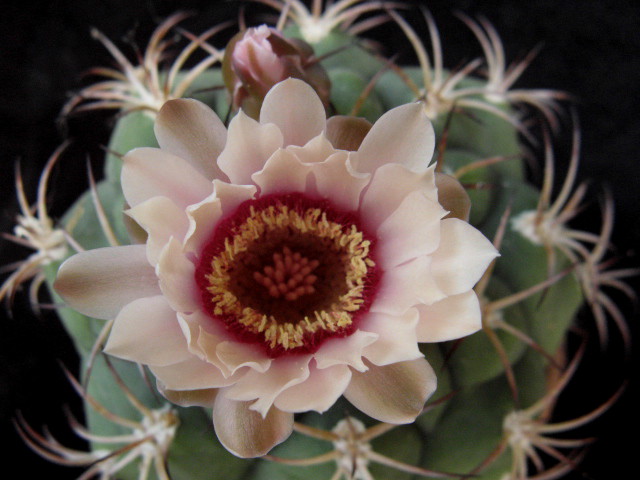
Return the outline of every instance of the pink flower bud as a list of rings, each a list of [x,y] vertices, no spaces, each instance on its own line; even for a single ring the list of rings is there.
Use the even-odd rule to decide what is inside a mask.
[[[256,117],[266,93],[277,83],[288,78],[298,78],[310,84],[327,107],[329,101],[330,83],[328,76],[315,57],[312,48],[302,40],[285,38],[275,29],[263,25],[258,27],[250,28],[236,35],[227,46],[223,63],[224,81],[231,94],[234,108],[242,108],[248,115]]]

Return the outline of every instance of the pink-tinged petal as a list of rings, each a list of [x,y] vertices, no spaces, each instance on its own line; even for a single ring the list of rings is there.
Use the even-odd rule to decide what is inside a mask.
[[[178,319],[184,335],[187,341],[188,347],[191,353],[200,359],[213,365],[219,369],[225,378],[229,377],[233,374],[218,357],[216,353],[217,346],[221,343],[229,340],[229,335],[226,330],[206,314],[200,311],[197,311],[191,314],[178,314]]]
[[[412,171],[421,172],[426,170],[431,160],[435,145],[435,136],[433,128],[420,103],[414,103],[397,107],[387,112],[378,119],[364,139],[358,150],[354,160],[354,167],[357,171],[371,173],[385,164],[394,163],[400,164]]]
[[[187,347],[187,341],[182,333],[175,311],[170,308],[163,296],[154,296],[135,300],[124,307],[117,316],[114,323],[104,350],[111,355],[138,363],[150,365],[164,366],[184,361],[192,356]]]
[[[176,311],[189,313],[200,309],[200,301],[199,290],[195,281],[195,266],[184,254],[182,245],[172,237],[161,253],[156,268],[156,273],[159,279],[160,289],[171,306]]]
[[[429,306],[424,305],[417,307],[420,316],[417,328],[418,342],[443,342],[463,337],[476,332],[482,327],[482,319],[481,310],[478,298],[474,291],[471,290],[461,294],[448,297]]]
[[[209,179],[228,179],[219,168],[216,161],[226,142],[227,130],[217,115],[206,105],[198,100],[190,99],[177,99],[167,101],[162,107],[157,115],[154,130],[160,147],[190,162],[192,166]]]
[[[121,181],[123,192],[128,204],[133,207],[151,198],[158,196],[168,197],[182,208],[200,201],[211,193],[213,188],[210,180],[197,171],[189,162],[171,153],[158,149],[145,147],[134,149],[125,155]]]
[[[217,367],[225,377],[230,377],[232,374],[223,362],[218,357],[216,351],[218,345],[227,340],[226,335],[222,335],[218,332],[214,332],[212,333],[201,326],[198,326],[196,330],[191,323],[190,326],[190,338],[195,342],[195,347],[192,346],[192,350],[196,353],[199,358]]]
[[[183,209],[178,207],[173,201],[166,197],[153,197],[124,212],[135,220],[148,234],[146,245],[147,245],[147,260],[153,265],[157,263],[161,251],[168,242],[171,237],[182,240],[186,234],[189,224],[187,217]]]
[[[325,369],[335,365],[347,365],[359,371],[365,371],[368,367],[363,363],[362,356],[365,348],[375,342],[378,338],[378,334],[357,330],[347,337],[327,340],[314,355],[318,369]]]
[[[361,174],[353,171],[347,161],[348,157],[347,152],[338,152],[328,158],[324,162],[312,165],[312,173],[315,179],[315,186],[320,197],[330,199],[334,205],[347,211],[355,211],[358,207],[361,193],[368,183],[370,176],[369,174]]]
[[[223,330],[219,328],[212,328],[213,319],[209,319],[209,324],[206,328],[200,327],[197,334],[197,349],[202,352],[205,360],[217,366],[223,373],[227,377],[232,375],[242,368],[246,367],[259,372],[264,372],[268,370],[271,364],[271,359],[266,356],[261,350],[252,345],[243,344],[229,339],[229,335]]]
[[[345,391],[351,379],[351,370],[345,365],[337,365],[323,369],[318,369],[312,361],[310,365],[310,376],[306,381],[291,387],[282,392],[275,400],[275,406],[281,410],[294,413],[312,410],[322,413],[329,409]]]
[[[385,219],[397,210],[407,195],[414,191],[420,191],[430,200],[437,202],[437,191],[435,185],[434,168],[429,168],[425,173],[414,173],[398,163],[381,166],[374,174],[368,187],[364,192],[360,209],[362,217],[370,230],[375,231]]]
[[[212,408],[218,393],[219,389],[186,390],[178,391],[169,389],[160,382],[156,382],[158,389],[163,396],[173,403],[185,407],[200,406],[198,407]]]
[[[185,236],[184,247],[184,251],[192,253],[198,256],[205,244],[209,241],[217,223],[219,222],[222,216],[222,209],[220,200],[215,192],[200,202],[190,206],[186,210],[186,215],[188,219],[188,229]]]
[[[422,409],[427,399],[436,389],[437,381],[434,371],[424,358],[382,366],[371,366],[367,372],[354,372],[350,383],[344,394],[349,401],[360,410],[370,416],[380,421],[396,424],[404,424],[413,422]]]
[[[382,277],[376,297],[371,307],[372,312],[386,313],[392,315],[402,315],[410,308],[419,304],[432,304],[442,299],[446,296],[434,279],[431,269],[432,261],[430,257],[419,257],[408,262],[385,271]]]
[[[271,155],[279,148],[283,146],[283,139],[282,134],[277,126],[272,124],[262,125],[245,114],[241,110],[230,122],[226,146],[218,158],[218,165],[229,178],[232,184],[250,184],[252,174],[261,170]]]
[[[247,367],[262,373],[266,372],[271,366],[272,360],[264,354],[262,350],[253,345],[231,341],[225,341],[218,345],[216,351],[218,357],[221,361],[231,373],[235,373],[239,368]]]
[[[278,149],[266,163],[263,170],[252,175],[252,180],[260,189],[260,195],[266,195],[276,193],[303,192],[307,189],[307,181],[311,169],[310,165],[304,164],[292,153],[283,149]]]
[[[94,318],[107,319],[115,318],[120,310],[135,299],[161,294],[153,267],[148,263],[144,245],[128,246],[103,248],[86,251],[73,256],[63,263],[58,272],[54,288],[71,307],[83,314]]]
[[[312,355],[300,355],[302,356],[281,357],[273,361],[268,371],[263,373],[251,369],[234,385],[225,391],[225,395],[230,399],[244,401],[257,400],[251,404],[250,409],[259,412],[264,418],[271,408],[275,399],[282,391],[306,380],[309,375],[309,363]]]
[[[441,233],[440,246],[433,255],[432,272],[439,287],[448,295],[456,295],[470,290],[478,281],[488,266],[499,254],[490,241],[479,231],[467,223],[456,218],[449,218],[441,221]]]
[[[214,192],[220,200],[222,208],[223,216],[229,215],[230,213],[234,212],[241,203],[254,197],[258,189],[253,185],[239,185],[231,184],[219,181],[214,181]]]
[[[311,86],[301,80],[290,78],[279,83],[272,88],[265,97],[260,114],[260,124],[267,124],[271,123],[278,126],[284,137],[284,146],[293,145],[302,146],[318,135],[326,128],[326,116],[323,104]]]
[[[287,150],[293,153],[304,163],[316,163],[325,161],[330,156],[336,153],[337,151],[323,133],[320,134],[301,147],[297,146],[291,146],[287,147]]]
[[[405,197],[398,209],[389,216],[380,226],[377,231],[377,236],[379,240],[377,254],[383,268],[390,268],[420,256],[431,254],[438,247],[440,240],[440,221],[448,213],[438,203],[428,199],[419,191],[414,191]]]
[[[217,367],[192,355],[190,358],[182,362],[165,366],[149,366],[150,370],[168,389],[177,391],[188,390],[198,390],[225,387],[238,381],[242,377],[239,375],[225,377]]]
[[[396,316],[378,313],[369,313],[362,323],[361,328],[379,335],[378,340],[364,349],[363,356],[372,363],[379,366],[416,359],[423,356],[419,349],[417,344],[416,327],[418,323],[418,312],[414,309],[410,309],[404,315]]]
[[[271,408],[264,418],[258,413],[249,408],[249,403],[237,401],[225,397],[224,392],[219,392],[213,406],[213,421],[216,435],[225,448],[238,457],[247,458],[259,457],[268,453],[273,447],[287,439],[291,434],[293,427],[293,414],[284,412],[276,408]]]

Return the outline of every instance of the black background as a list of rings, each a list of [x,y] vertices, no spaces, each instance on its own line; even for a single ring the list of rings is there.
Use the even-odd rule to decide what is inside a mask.
[[[528,2],[455,0],[427,2],[440,28],[447,66],[454,66],[481,53],[471,35],[451,13],[456,9],[471,15],[483,14],[495,25],[505,43],[508,59],[519,58],[542,42],[542,51],[517,85],[521,87],[561,89],[576,95],[583,135],[583,149],[579,179],[594,179],[590,194],[591,205],[578,225],[595,232],[599,226],[598,199],[604,185],[611,191],[616,202],[615,253],[625,258],[618,266],[638,266],[636,254],[640,243],[638,215],[640,159],[639,151],[640,125],[640,13],[634,1],[574,1],[532,0]],[[89,82],[80,75],[92,66],[114,65],[108,53],[88,35],[92,25],[116,42],[129,55],[132,51],[122,40],[133,36],[142,47],[157,22],[179,9],[198,13],[183,25],[196,34],[220,21],[235,17],[235,2],[101,0],[35,2],[5,2],[0,17],[0,162],[0,231],[11,231],[17,207],[13,187],[13,162],[20,160],[29,196],[34,194],[41,167],[56,147],[68,136],[75,140],[55,171],[51,184],[52,214],[56,218],[86,187],[85,156],[87,152],[99,172],[100,145],[107,144],[109,113],[91,113],[71,121],[66,132],[55,125],[56,118],[69,93]],[[81,472],[49,464],[26,449],[13,430],[10,419],[20,409],[33,425],[47,424],[66,445],[83,445],[67,432],[61,405],[68,404],[77,409],[78,403],[62,374],[57,359],[73,367],[76,360],[69,341],[52,313],[36,318],[30,315],[25,295],[18,295],[12,319],[3,307],[0,325],[0,455],[5,473],[16,467],[20,478],[75,478]],[[574,433],[572,438],[597,437],[579,471],[566,478],[603,480],[621,478],[635,466],[632,438],[637,435],[637,382],[631,362],[625,362],[621,344],[615,332],[608,350],[601,352],[594,338],[578,373],[558,406],[558,418],[572,418],[592,410],[605,401],[625,379],[631,380],[623,398],[603,417]],[[407,52],[402,58],[411,60],[410,48],[394,26],[388,26],[371,32],[372,37],[384,40],[387,54]],[[23,258],[26,251],[1,240],[0,265]],[[621,296],[613,295],[630,321],[636,340],[638,315],[632,302]],[[568,158],[566,142],[558,141],[559,163]],[[592,323],[586,310],[579,324],[593,332]],[[252,4],[245,4],[248,17],[260,9]],[[638,291],[638,279],[628,281]]]

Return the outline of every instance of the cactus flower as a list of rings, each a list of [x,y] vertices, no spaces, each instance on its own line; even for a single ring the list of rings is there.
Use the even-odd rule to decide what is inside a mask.
[[[341,395],[364,413],[381,421],[397,424],[413,422],[436,387],[436,375],[418,347],[420,342],[439,342],[468,335],[481,328],[481,312],[473,287],[497,253],[491,242],[464,220],[448,215],[446,194],[438,191],[434,166],[429,166],[434,147],[434,131],[420,104],[406,104],[386,112],[373,126],[354,118],[336,117],[326,120],[324,104],[312,87],[299,79],[289,79],[275,85],[265,96],[258,122],[240,111],[227,128],[209,108],[196,100],[169,100],[158,114],[155,130],[160,148],[137,148],[123,157],[122,186],[129,208],[126,213],[148,233],[146,243],[84,251],[68,259],[60,269],[55,287],[72,308],[95,318],[115,319],[105,351],[113,355],[150,366],[161,392],[174,403],[212,407],[215,430],[223,446],[242,458],[263,455],[291,434],[294,412],[327,411]]]

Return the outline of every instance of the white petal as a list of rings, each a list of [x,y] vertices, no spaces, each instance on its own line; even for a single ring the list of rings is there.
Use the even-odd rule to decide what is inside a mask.
[[[476,332],[482,327],[482,321],[481,310],[478,298],[473,290],[461,294],[452,296],[428,306],[424,305],[418,307],[420,317],[417,329],[418,342],[443,342],[463,337]]]
[[[161,290],[167,300],[173,309],[179,312],[184,312],[188,313],[198,310],[201,302],[199,289],[195,280],[195,265],[185,256],[181,243],[172,238],[167,244],[161,253],[156,269],[156,273],[158,277]]]
[[[296,155],[303,163],[316,163],[325,161],[330,156],[334,154],[338,151],[333,146],[324,133],[321,134],[313,138],[302,147],[296,146],[288,146],[286,149]]]
[[[352,334],[343,338],[336,338],[325,341],[319,349],[314,355],[318,368],[323,369],[336,365],[344,364],[360,371],[365,371],[367,367],[362,360],[363,351],[367,346],[372,344],[378,339],[378,335],[374,333],[357,330]]]
[[[420,304],[431,304],[442,299],[446,296],[440,289],[431,272],[431,257],[419,257],[408,262],[385,271],[382,276],[377,294],[371,307],[371,311],[396,315],[404,314],[410,307]]]
[[[380,421],[396,424],[403,424],[413,422],[422,409],[428,397],[435,391],[437,384],[436,374],[425,359],[420,359],[383,366],[372,366],[366,373],[354,372],[351,382],[344,395],[356,407],[368,415]]]
[[[302,146],[322,132],[326,124],[326,116],[323,104],[311,86],[301,80],[290,78],[279,83],[270,90],[264,99],[260,114],[260,124],[272,123],[278,126],[284,137],[284,146],[293,145]]]
[[[125,305],[138,298],[159,295],[160,291],[154,269],[147,261],[144,245],[102,248],[86,251],[73,256],[63,263],[59,270],[54,286],[55,289],[71,307],[85,315],[102,319],[113,319]]]
[[[423,356],[417,345],[416,327],[418,322],[418,312],[414,309],[410,309],[404,315],[398,316],[370,312],[362,322],[361,329],[378,334],[378,340],[364,349],[363,355],[372,363],[380,366],[419,358]]]
[[[134,149],[125,155],[121,181],[124,194],[128,204],[133,207],[155,196],[164,196],[169,198],[182,208],[200,201],[211,193],[213,188],[211,182],[194,168],[191,164],[181,158],[163,150],[145,147]]]
[[[188,220],[186,215],[184,209],[180,208],[172,201],[166,197],[153,197],[139,204],[135,207],[124,212],[135,220],[148,234],[147,244],[147,260],[153,265],[157,263],[160,253],[171,237],[182,240],[187,232],[188,224]]]
[[[310,172],[311,166],[303,163],[292,153],[283,149],[278,149],[266,163],[263,170],[252,175],[252,180],[260,189],[260,196],[276,193],[303,192],[307,190],[307,179]]]
[[[380,167],[374,174],[368,187],[364,192],[360,209],[363,220],[371,231],[376,231],[380,224],[398,208],[407,195],[414,191],[420,191],[430,200],[437,202],[437,191],[435,185],[434,168],[430,168],[425,172],[419,174],[412,172],[399,164],[390,164]]]
[[[282,135],[278,127],[272,124],[262,125],[245,114],[241,110],[230,122],[226,146],[218,158],[218,165],[229,178],[232,184],[250,184],[252,174],[261,170],[269,157],[279,148],[283,145]]]
[[[257,188],[252,185],[236,185],[218,181],[214,181],[214,191],[220,200],[224,217],[235,211],[238,206],[245,201],[253,198],[257,192]]]
[[[258,399],[250,405],[250,409],[259,412],[264,418],[271,407],[275,399],[282,391],[307,379],[309,375],[309,367],[310,355],[300,355],[302,356],[281,357],[274,360],[267,372],[263,373],[253,370],[247,371],[240,381],[228,389],[225,394],[230,399],[244,401]]]
[[[249,402],[240,402],[226,398],[223,391],[218,394],[214,403],[213,412],[213,421],[216,435],[225,448],[238,457],[246,458],[259,457],[265,455],[276,445],[287,439],[291,434],[293,427],[293,415],[279,410],[273,407],[264,418],[258,413],[249,409]]]
[[[396,266],[408,260],[431,253],[438,247],[440,240],[440,220],[448,213],[438,203],[426,198],[422,192],[414,191],[405,197],[398,209],[394,212],[382,223],[377,232],[377,236],[379,240],[377,248],[377,256],[383,268]]]
[[[220,220],[222,216],[222,209],[220,200],[215,192],[200,202],[189,206],[186,211],[188,222],[188,230],[185,236],[184,251],[192,253],[199,257],[201,251],[211,238],[217,224]]]
[[[354,167],[357,171],[371,173],[383,165],[390,163],[398,163],[415,172],[424,172],[431,161],[435,145],[435,136],[433,128],[420,103],[413,103],[400,106],[388,111],[378,119],[364,139],[357,153],[354,163]]]
[[[247,367],[262,373],[267,371],[271,367],[272,360],[264,354],[264,352],[255,345],[231,341],[226,341],[219,344],[216,349],[216,353],[220,361],[224,363],[226,367],[231,373],[235,373],[239,368]]]
[[[167,101],[160,110],[156,118],[154,129],[156,137],[161,148],[187,160],[195,168],[208,179],[226,179],[226,177],[218,167],[216,161],[226,142],[227,130],[217,115],[206,105],[198,100],[190,99],[176,99]]]
[[[275,406],[284,411],[297,413],[312,410],[322,413],[329,409],[345,391],[351,379],[351,370],[345,365],[336,365],[323,369],[318,369],[312,361],[310,365],[310,375],[308,379],[283,391],[275,400]]]
[[[493,259],[497,257],[498,253],[489,240],[479,231],[464,221],[454,218],[449,218],[441,221],[441,235],[440,246],[433,255],[432,271],[438,285],[447,295],[454,295],[468,291],[475,285]]]
[[[154,296],[135,300],[124,307],[117,316],[114,323],[104,350],[111,355],[138,363],[162,366],[178,363],[188,359],[192,356],[187,347],[187,341],[182,332],[176,316],[176,312],[172,310],[162,296]]]
[[[156,366],[152,365],[149,367],[153,374],[169,389],[178,391],[185,390],[197,390],[214,388],[218,388],[230,385],[238,381],[242,377],[238,375],[226,378],[217,367],[192,355],[189,359],[179,363],[166,366]]]
[[[347,161],[348,157],[347,152],[337,152],[322,163],[312,165],[312,173],[315,179],[315,185],[319,195],[323,198],[329,199],[332,204],[347,211],[354,211],[358,209],[361,193],[368,183],[370,176],[369,174],[360,174],[353,171]]]

